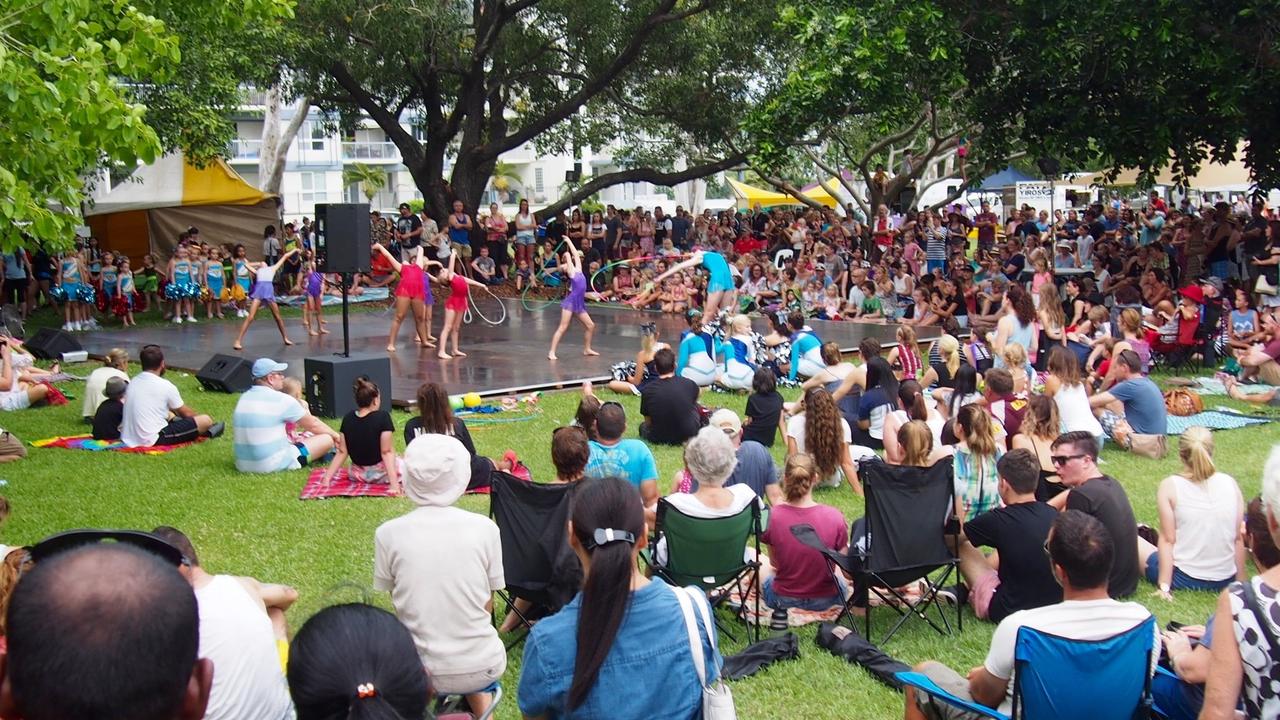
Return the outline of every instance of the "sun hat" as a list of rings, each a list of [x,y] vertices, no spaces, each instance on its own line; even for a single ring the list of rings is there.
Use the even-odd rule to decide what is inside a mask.
[[[418,436],[407,446],[403,457],[404,463],[403,482],[405,495],[418,506],[446,507],[452,505],[465,491],[471,479],[470,455],[460,441],[451,436],[432,433]]]

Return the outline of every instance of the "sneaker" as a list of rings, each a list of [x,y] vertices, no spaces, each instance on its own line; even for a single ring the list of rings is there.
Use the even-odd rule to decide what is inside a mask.
[[[937,598],[953,606],[966,604],[969,593],[967,586],[960,584],[943,586],[936,594]]]
[[[183,321],[181,317],[175,315],[171,321],[175,324],[181,324]]]
[[[196,323],[197,319],[193,316],[188,316],[185,321],[188,323]]]
[[[212,438],[216,438],[223,434],[225,427],[225,422],[215,422],[210,427],[207,432],[208,437]]]

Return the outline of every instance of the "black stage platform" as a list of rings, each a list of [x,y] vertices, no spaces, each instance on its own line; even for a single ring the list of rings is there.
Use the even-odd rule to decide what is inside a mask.
[[[463,327],[461,348],[468,357],[441,361],[434,350],[413,347],[410,323],[402,326],[396,354],[385,352],[391,314],[385,310],[351,314],[351,354],[390,356],[393,404],[400,406],[412,403],[417,387],[424,381],[439,382],[451,393],[476,392],[486,396],[578,385],[584,380],[607,381],[613,363],[633,359],[639,349],[642,323],[657,322],[660,339],[675,346],[685,322],[680,316],[607,307],[593,307],[589,310],[597,326],[593,346],[601,355],[597,357],[582,357],[582,327],[575,321],[558,349],[559,361],[546,360],[550,339],[559,321],[561,309],[555,304],[539,311],[524,311],[518,301],[507,300],[508,321],[496,327],[477,321]],[[238,354],[231,350],[240,322],[202,320],[198,323],[129,329],[112,328],[76,334],[89,354],[100,357],[113,347],[125,348],[135,361],[142,345],[155,344],[164,347],[168,366],[196,373],[215,353]],[[288,373],[301,378],[304,357],[329,356],[342,351],[341,316],[336,310],[326,312],[330,334],[316,338],[306,335],[298,318],[289,319],[288,327],[294,346],[284,346],[270,315],[261,311],[245,338],[243,356],[250,360],[265,356],[290,364]],[[892,346],[897,325],[815,321],[810,324],[824,341],[838,341],[844,351],[854,351],[865,336],[874,337]],[[493,300],[482,301],[481,310],[491,317],[498,315]],[[935,328],[920,328],[920,340],[929,340],[940,334]],[[444,310],[436,307],[432,333],[438,335]],[[765,319],[754,318],[755,330],[769,332]]]

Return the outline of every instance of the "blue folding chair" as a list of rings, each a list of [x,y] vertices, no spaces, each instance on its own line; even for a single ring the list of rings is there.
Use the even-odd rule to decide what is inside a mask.
[[[1156,620],[1149,617],[1133,628],[1100,641],[1084,641],[1065,638],[1026,627],[1019,628],[1015,648],[1015,669],[1012,712],[1007,716],[989,707],[951,695],[921,673],[904,671],[895,675],[899,681],[936,700],[987,717],[1000,719],[1021,718],[1028,720],[1130,720],[1152,717],[1151,686],[1151,659],[1156,647]]]

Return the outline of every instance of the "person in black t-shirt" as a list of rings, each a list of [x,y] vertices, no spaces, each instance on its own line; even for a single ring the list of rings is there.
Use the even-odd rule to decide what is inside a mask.
[[[743,441],[750,440],[758,442],[766,447],[773,447],[785,399],[776,391],[776,375],[772,369],[765,367],[756,368],[752,384],[753,393],[747,399],[742,437]]]
[[[1112,477],[1102,474],[1097,466],[1098,446],[1096,438],[1089,431],[1075,431],[1061,434],[1052,444],[1052,460],[1062,482],[1070,491],[1062,493],[1049,501],[1058,510],[1072,509],[1079,510],[1095,517],[1106,527],[1114,542],[1115,554],[1108,585],[1110,597],[1118,599],[1132,595],[1136,591],[1139,577],[1139,565],[1137,549],[1137,528],[1131,505],[1121,484]]]
[[[125,379],[114,377],[108,380],[104,389],[105,399],[98,407],[94,415],[92,425],[93,438],[97,440],[115,442],[120,440],[124,409],[123,404],[123,399],[128,383]]]
[[[675,376],[676,360],[671,348],[661,348],[654,354],[654,367],[660,378],[647,384],[641,392],[640,411],[644,418],[639,430],[641,438],[657,444],[680,445],[697,433],[702,424],[697,406],[699,386],[687,378]]]
[[[1035,499],[1040,467],[1037,457],[1027,449],[1015,449],[1005,454],[998,462],[999,490],[1003,506],[982,514],[963,525],[964,536],[959,553],[961,572],[970,591],[970,600],[978,618],[998,622],[1013,612],[1058,603],[1062,598],[1062,589],[1055,580],[1043,547],[1058,510]],[[997,570],[978,548],[983,546],[995,548],[999,559]]]
[[[353,390],[357,408],[344,416],[340,428],[340,439],[332,461],[326,470],[322,482],[326,488],[349,457],[352,464],[347,473],[352,482],[388,483],[392,494],[400,494],[401,488],[394,443],[394,424],[389,412],[380,409],[380,392],[378,386],[366,376],[361,376],[354,381]]]

